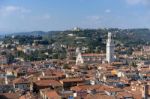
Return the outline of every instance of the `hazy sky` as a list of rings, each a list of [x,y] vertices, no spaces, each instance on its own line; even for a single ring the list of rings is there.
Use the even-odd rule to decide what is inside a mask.
[[[42,30],[46,31],[53,30],[61,30],[68,29],[72,28],[76,26],[83,28],[101,28],[105,27],[132,28],[146,28],[144,27],[150,28],[150,0],[0,0],[0,32],[16,32],[27,31]]]

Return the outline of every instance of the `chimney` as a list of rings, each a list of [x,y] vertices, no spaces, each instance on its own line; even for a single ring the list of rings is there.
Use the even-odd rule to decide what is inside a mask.
[[[148,99],[148,87],[150,86],[146,85],[143,85],[142,88],[142,99]]]

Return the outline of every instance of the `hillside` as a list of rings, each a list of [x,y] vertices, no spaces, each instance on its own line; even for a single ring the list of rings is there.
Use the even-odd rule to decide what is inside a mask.
[[[76,31],[69,30],[65,31],[51,31],[47,32],[39,31],[30,32],[14,33],[8,36],[16,35],[15,36],[19,35],[22,36],[42,36],[43,40],[46,40],[50,42],[48,43],[60,43],[65,45],[74,46],[83,46],[87,47],[87,46],[92,49],[95,49],[95,47],[100,47],[101,49],[105,49],[105,45],[107,37],[107,33],[110,32],[112,32],[114,37],[113,37],[116,43],[125,45],[126,46],[135,46],[141,44],[150,44],[150,30],[148,29],[123,29],[112,28],[108,29],[87,29]]]

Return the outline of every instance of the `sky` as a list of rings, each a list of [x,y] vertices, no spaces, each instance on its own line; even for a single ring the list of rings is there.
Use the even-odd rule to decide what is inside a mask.
[[[73,27],[88,28],[150,28],[150,0],[0,0],[0,32],[20,32],[33,31],[37,31],[41,30],[42,31],[61,30],[72,29]]]

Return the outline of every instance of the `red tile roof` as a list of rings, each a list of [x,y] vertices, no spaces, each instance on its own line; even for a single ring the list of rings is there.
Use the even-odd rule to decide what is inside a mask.
[[[19,99],[19,95],[16,93],[4,93],[0,94],[0,99]]]
[[[61,98],[56,91],[49,91],[45,93],[48,99],[61,99]]]
[[[63,85],[59,82],[55,80],[38,80],[40,81],[33,82],[38,86],[61,86]]]
[[[13,80],[13,83],[16,84],[29,83],[31,83],[25,78],[15,78],[17,79]]]
[[[85,80],[81,78],[66,78],[60,81],[63,82],[81,82]]]

